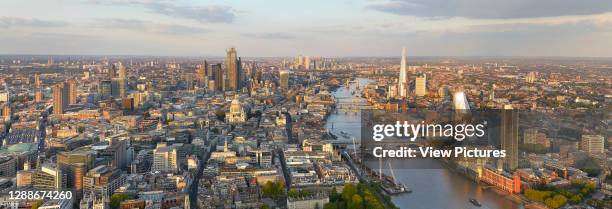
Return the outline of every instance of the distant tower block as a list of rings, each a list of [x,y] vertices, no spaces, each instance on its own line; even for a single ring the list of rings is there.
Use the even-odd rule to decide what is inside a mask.
[[[401,98],[406,98],[407,96],[408,80],[408,76],[406,66],[406,50],[405,46],[402,50],[402,54],[400,66],[400,73],[398,83],[398,93]]]

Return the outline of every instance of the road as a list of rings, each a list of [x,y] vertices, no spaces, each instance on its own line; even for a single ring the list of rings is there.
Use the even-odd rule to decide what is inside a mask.
[[[216,147],[216,142],[210,144],[207,151],[202,159],[200,159],[200,165],[196,174],[194,175],[194,179],[189,190],[190,206],[192,209],[198,208],[197,199],[198,193],[199,181],[202,176],[203,170],[206,166],[207,162],[210,157],[211,152],[213,147]]]

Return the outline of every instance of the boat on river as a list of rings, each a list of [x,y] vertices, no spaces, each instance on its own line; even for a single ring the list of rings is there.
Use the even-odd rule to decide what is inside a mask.
[[[473,198],[472,198],[468,201],[474,205],[478,207],[481,207],[482,206],[480,202],[477,200]]]

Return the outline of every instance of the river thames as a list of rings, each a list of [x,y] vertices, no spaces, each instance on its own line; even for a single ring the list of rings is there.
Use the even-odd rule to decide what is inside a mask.
[[[442,167],[439,161],[432,159],[422,159],[418,160],[411,160],[397,161],[392,164],[394,173],[398,181],[410,188],[413,192],[392,196],[392,199],[397,207],[409,209],[459,209],[476,208],[509,209],[523,208],[521,204],[513,201],[485,185],[478,184],[474,181]],[[342,131],[346,132],[357,139],[357,143],[359,142],[361,129],[361,118],[359,113],[333,113],[328,117],[326,126],[329,131],[333,127],[335,133]],[[353,97],[352,94],[357,88],[357,83],[351,83],[350,88],[342,87],[337,89],[332,93],[336,98]],[[358,81],[360,87],[363,87],[372,80],[359,78]],[[468,201],[471,198],[477,199],[483,206],[477,207]],[[390,171],[387,166],[383,166],[383,172],[390,175]],[[438,167],[438,169],[415,169],[424,167]]]

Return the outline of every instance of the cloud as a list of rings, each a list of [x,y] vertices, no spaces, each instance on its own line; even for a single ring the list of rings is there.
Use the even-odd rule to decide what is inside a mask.
[[[202,22],[225,23],[230,23],[234,21],[235,15],[231,7],[227,6],[222,6],[212,5],[204,7],[180,6],[173,5],[167,4],[149,4],[148,8],[157,13],[169,16],[177,17],[182,18],[193,19]]]
[[[442,30],[449,33],[465,33],[469,34],[478,33],[499,33],[500,36],[504,36],[504,33],[510,34],[517,33],[523,33],[527,32],[531,33],[550,34],[573,34],[596,33],[601,33],[612,32],[612,17],[601,16],[587,19],[559,21],[543,22],[492,23],[488,24],[479,24],[457,27],[452,27]],[[429,33],[433,31],[419,31],[422,32]]]
[[[105,19],[99,20],[97,24],[102,27],[123,29],[128,30],[138,31],[152,33],[157,33],[169,35],[181,35],[200,34],[210,32],[210,30],[204,28],[198,27],[194,27],[182,25],[174,24],[162,24],[146,21],[134,19]]]
[[[382,3],[374,3],[367,6],[367,8],[378,11],[388,13],[399,15],[433,18],[442,18],[461,17],[477,19],[501,19],[524,18],[550,17],[563,16],[585,15],[600,14],[612,11],[612,3],[606,0],[386,0]]]
[[[43,20],[32,18],[10,17],[3,16],[5,17],[0,17],[0,28],[21,27],[59,27],[67,25],[68,24],[64,22]]]
[[[250,33],[244,34],[244,36],[253,38],[268,39],[294,39],[297,37],[295,36],[290,34],[284,33],[274,32],[276,33]]]
[[[200,22],[219,23],[232,23],[235,18],[235,10],[229,6],[211,5],[205,6],[185,5],[171,1],[159,0],[92,0],[91,2],[95,4],[108,5],[115,6],[119,5],[130,6],[137,6],[145,8],[150,12],[166,16],[196,20]]]

